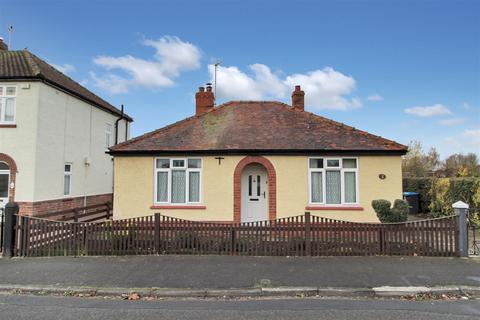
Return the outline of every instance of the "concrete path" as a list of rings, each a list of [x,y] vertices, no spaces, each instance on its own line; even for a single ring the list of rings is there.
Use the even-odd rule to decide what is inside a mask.
[[[125,257],[77,257],[0,259],[0,285],[66,286],[87,287],[145,288],[149,287],[168,288],[213,289],[254,288],[261,286],[282,287],[299,287],[304,286],[317,287],[369,288],[381,286],[471,286],[480,287],[480,259],[404,257],[261,257],[202,256],[129,256]]]

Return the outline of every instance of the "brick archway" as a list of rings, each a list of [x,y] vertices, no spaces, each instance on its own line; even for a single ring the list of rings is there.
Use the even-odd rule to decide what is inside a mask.
[[[269,196],[268,203],[268,215],[270,220],[276,219],[276,174],[275,169],[272,163],[267,159],[263,157],[259,156],[247,156],[240,161],[237,165],[234,172],[234,199],[233,218],[235,222],[241,222],[241,175],[244,168],[248,165],[253,163],[262,165],[266,168],[268,176],[268,191]]]
[[[11,190],[10,188],[9,197],[9,202],[13,202],[15,198],[16,180],[16,174],[18,171],[16,163],[9,155],[2,153],[0,153],[0,162],[4,162],[9,166],[10,172],[10,180],[11,184],[13,182],[14,186]]]

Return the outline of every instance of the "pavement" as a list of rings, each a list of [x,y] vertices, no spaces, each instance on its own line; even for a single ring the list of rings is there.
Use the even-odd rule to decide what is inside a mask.
[[[337,296],[406,295],[427,292],[437,293],[448,292],[454,293],[467,292],[480,296],[480,259],[409,257],[252,257],[230,256],[127,256],[123,257],[69,257],[0,259],[0,291],[49,292],[88,292],[93,291],[107,295],[114,295],[123,292],[136,292],[149,293],[161,296],[217,296],[296,295],[300,294]]]
[[[96,298],[86,299],[70,297],[34,296],[14,295],[0,296],[0,318],[12,320],[43,320],[60,319],[64,320],[93,319],[112,320],[121,319],[130,320],[169,319],[201,320],[260,319],[264,320],[273,319],[279,320],[286,319],[304,319],[308,320],[341,319],[370,320],[376,319],[389,320],[413,319],[418,320],[425,320],[480,319],[480,302],[475,300],[453,301],[420,301],[359,299],[355,300],[343,299],[301,299],[295,298],[240,300],[185,300],[181,299],[157,301],[147,301],[143,300],[133,301],[100,299]]]

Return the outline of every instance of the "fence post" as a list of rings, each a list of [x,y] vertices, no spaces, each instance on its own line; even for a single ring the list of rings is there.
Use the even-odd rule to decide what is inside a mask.
[[[160,225],[161,217],[160,213],[155,213],[154,216],[154,240],[155,252],[158,254],[160,254],[161,250],[160,249]]]
[[[78,212],[77,208],[75,208],[73,209],[74,213],[74,222],[78,222]]]
[[[310,212],[305,212],[305,247],[306,255],[310,256],[311,254],[311,216]]]
[[[13,202],[10,202],[5,205],[4,212],[5,216],[4,225],[4,230],[3,237],[4,235],[3,248],[3,257],[12,257],[14,253],[15,243],[15,234],[16,216],[19,211],[19,207],[17,203]]]
[[[458,251],[460,257],[468,257],[468,240],[467,217],[467,212],[469,205],[461,201],[458,201],[452,205],[455,214],[458,215],[458,245],[459,243]]]
[[[110,219],[112,215],[111,212],[111,204],[108,200],[105,204],[107,209],[106,219]]]

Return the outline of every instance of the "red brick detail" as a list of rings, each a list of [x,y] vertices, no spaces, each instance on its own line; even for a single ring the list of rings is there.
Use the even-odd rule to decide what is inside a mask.
[[[90,205],[100,204],[104,203],[109,202],[113,203],[113,194],[102,194],[98,195],[94,195],[77,197],[73,197],[51,200],[40,201],[32,202],[18,202],[20,209],[20,214],[23,215],[33,216],[44,213],[61,211]]]
[[[18,169],[15,161],[9,155],[2,153],[0,153],[0,162],[4,162],[9,166],[10,170],[10,183],[14,182],[13,183],[15,188],[10,189],[9,194],[9,202],[13,202],[15,198],[16,180],[16,175],[18,171]]]
[[[196,100],[196,115],[200,115],[209,111],[213,109],[215,101],[214,94],[212,91],[212,87],[211,86],[207,86],[207,90],[206,92],[204,87],[200,87],[198,92],[197,92],[195,96]]]
[[[152,209],[206,209],[206,206],[196,205],[153,205],[149,208]]]
[[[237,165],[234,172],[234,180],[233,184],[234,192],[234,199],[233,218],[235,222],[241,222],[241,175],[244,168],[248,165],[254,163],[263,165],[266,168],[268,176],[268,188],[269,192],[268,207],[269,219],[272,220],[276,219],[276,174],[275,169],[271,162],[267,159],[263,157],[259,156],[247,156],[240,161]]]
[[[296,85],[295,88],[295,89],[292,93],[292,107],[297,110],[304,111],[304,100],[305,92],[302,90],[301,89],[300,85]]]
[[[364,209],[363,207],[357,206],[307,206],[306,205],[305,210],[326,210],[345,211],[363,211]]]
[[[0,124],[0,128],[15,128],[18,126],[15,124]]]

